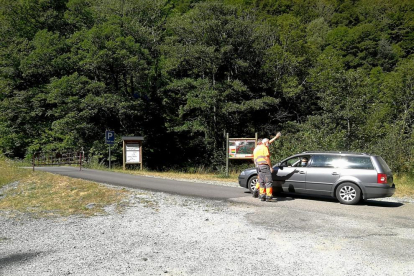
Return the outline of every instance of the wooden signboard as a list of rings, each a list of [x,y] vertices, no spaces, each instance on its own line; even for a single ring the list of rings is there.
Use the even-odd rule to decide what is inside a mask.
[[[141,171],[143,167],[142,160],[142,143],[144,139],[143,137],[139,136],[125,136],[127,137],[122,137],[123,143],[123,167],[124,171],[126,169],[126,165],[131,164],[140,164],[140,167]]]

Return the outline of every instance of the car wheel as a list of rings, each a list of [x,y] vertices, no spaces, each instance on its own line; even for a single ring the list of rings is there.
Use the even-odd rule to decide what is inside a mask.
[[[254,189],[255,189],[256,185],[258,182],[257,175],[253,175],[255,176],[250,177],[248,181],[248,188],[252,193]]]
[[[352,183],[343,183],[338,186],[338,187],[336,191],[336,197],[339,201],[340,203],[349,205],[356,204],[360,201],[361,197],[361,193],[360,188],[356,185]]]

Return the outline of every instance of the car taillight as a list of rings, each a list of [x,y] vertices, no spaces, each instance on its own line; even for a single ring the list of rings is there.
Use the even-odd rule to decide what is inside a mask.
[[[387,175],[382,173],[378,173],[377,176],[377,183],[382,184],[387,184]]]

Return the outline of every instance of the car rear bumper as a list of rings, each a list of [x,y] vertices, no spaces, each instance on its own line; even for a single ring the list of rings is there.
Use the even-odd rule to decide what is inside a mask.
[[[395,192],[395,184],[390,185],[392,186],[381,184],[376,184],[372,185],[366,186],[365,187],[364,199],[375,198],[387,197],[391,197]]]

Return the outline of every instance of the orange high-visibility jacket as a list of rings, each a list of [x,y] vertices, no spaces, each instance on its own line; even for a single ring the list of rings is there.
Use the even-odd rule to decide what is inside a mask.
[[[266,161],[265,157],[269,157],[270,159],[270,155],[267,147],[263,144],[258,146],[257,146],[254,151],[254,161],[256,165],[260,165],[265,164],[267,165],[267,161]]]

